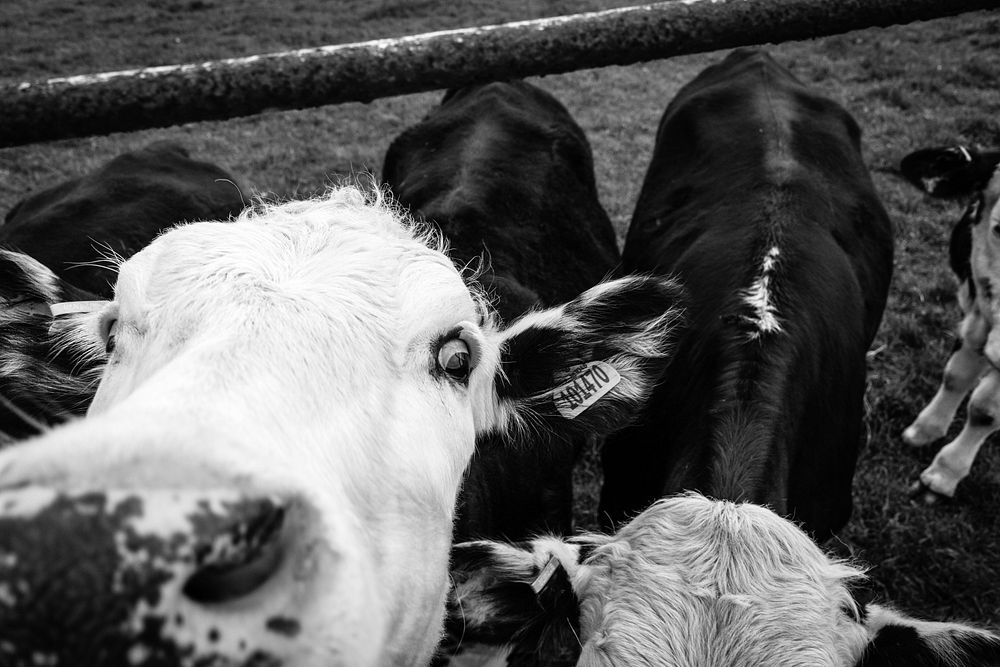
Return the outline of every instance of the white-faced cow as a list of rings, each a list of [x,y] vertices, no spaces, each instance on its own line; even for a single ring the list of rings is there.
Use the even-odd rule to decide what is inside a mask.
[[[554,637],[577,635],[580,666],[767,667],[985,667],[1000,664],[1000,636],[962,624],[917,621],[869,601],[863,570],[825,555],[799,528],[770,510],[753,504],[711,500],[691,494],[659,500],[612,536],[588,535],[570,539],[540,538],[517,544],[481,541],[458,544],[453,549],[454,587],[449,606],[449,625],[468,640],[501,646],[529,655],[546,656]],[[542,657],[537,664],[553,664]]]
[[[958,300],[964,315],[958,330],[959,340],[945,367],[943,380],[935,396],[903,434],[904,441],[916,446],[928,445],[944,436],[961,402],[971,390],[966,424],[957,437],[940,450],[933,461],[921,474],[912,491],[930,504],[942,496],[952,498],[960,481],[968,475],[977,453],[986,438],[1000,428],[1000,335],[997,328],[1000,318],[1000,173],[996,172],[1000,159],[1000,152],[981,152],[963,147],[922,149],[909,155],[901,163],[902,174],[915,185],[932,196],[943,198],[974,195],[960,220],[953,229],[950,244],[950,264],[959,281]]]
[[[852,481],[861,434],[866,376],[866,352],[880,322],[892,271],[893,240],[890,222],[877,197],[861,155],[859,126],[840,105],[806,87],[763,51],[736,50],[681,89],[662,117],[651,162],[636,207],[623,252],[623,271],[675,275],[689,292],[686,326],[673,359],[641,422],[611,437],[605,445],[602,513],[617,525],[659,497],[693,489],[715,498],[762,503],[797,521],[820,542],[845,525],[852,508]]]
[[[564,305],[531,313],[502,330],[478,293],[465,282],[433,233],[407,219],[379,196],[345,186],[322,199],[247,210],[234,222],[198,222],[170,229],[121,266],[112,302],[79,320],[79,339],[108,359],[88,415],[0,451],[0,663],[14,665],[258,666],[417,665],[428,663],[440,638],[449,583],[448,564],[456,496],[479,433],[546,430],[557,436],[605,432],[629,419],[665,365],[677,288],[666,278],[636,277],[600,284]],[[617,384],[583,410],[564,417],[561,387],[596,369],[616,375]]]
[[[404,132],[388,149],[382,176],[402,205],[439,227],[449,241],[453,260],[468,265],[484,262],[478,279],[495,300],[497,313],[508,322],[535,306],[555,306],[599,282],[614,269],[619,259],[613,228],[598,200],[590,148],[584,133],[558,101],[541,89],[521,81],[467,87],[448,92],[441,103],[422,122]],[[454,539],[482,537],[520,539],[543,532],[565,533],[571,529],[572,469],[577,447],[567,441],[510,449],[499,436],[482,437],[460,493]],[[547,355],[544,337],[525,342],[531,354]]]
[[[35,258],[69,283],[105,298],[111,294],[115,273],[104,259],[111,252],[125,259],[147,245],[162,230],[184,221],[225,219],[240,212],[245,206],[236,179],[218,166],[191,158],[185,148],[173,142],[159,141],[138,150],[122,154],[93,172],[35,193],[18,203],[7,214],[0,232],[0,245],[21,251]]]

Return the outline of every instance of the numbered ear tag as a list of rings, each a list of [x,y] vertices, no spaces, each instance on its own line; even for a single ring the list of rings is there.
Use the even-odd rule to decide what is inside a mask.
[[[558,559],[554,555],[549,557],[547,562],[531,585],[535,594],[539,595],[548,584],[559,565]]]
[[[621,377],[615,368],[606,362],[598,361],[592,361],[573,370],[568,381],[553,390],[553,401],[559,413],[567,419],[574,419],[608,393],[621,381]]]

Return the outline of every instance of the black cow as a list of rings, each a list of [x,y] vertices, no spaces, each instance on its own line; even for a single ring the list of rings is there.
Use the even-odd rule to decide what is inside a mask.
[[[982,152],[960,146],[919,150],[905,157],[901,164],[901,172],[911,183],[932,196],[942,198],[973,196],[952,232],[950,243],[950,264],[958,279],[958,300],[964,315],[958,331],[960,338],[945,367],[942,382],[935,396],[903,434],[904,441],[915,446],[927,445],[945,436],[960,404],[971,391],[966,424],[958,436],[942,448],[911,489],[925,502],[933,503],[940,497],[952,497],[959,483],[969,472],[978,451],[987,437],[1000,428],[1000,340],[996,332],[1000,312],[1000,206],[1000,151]]]
[[[556,98],[523,80],[474,86],[448,91],[441,103],[422,122],[406,131],[389,146],[382,176],[400,202],[416,214],[438,225],[450,242],[453,259],[473,266],[484,257],[480,282],[495,295],[498,314],[508,322],[535,305],[551,306],[599,282],[616,267],[618,253],[612,226],[597,197],[591,150],[583,132]],[[542,530],[565,532],[571,527],[571,470],[579,444],[523,448],[514,455],[498,446],[497,438],[481,438],[460,495],[454,538],[491,537],[523,538]],[[543,337],[531,342],[545,355]]]
[[[839,104],[806,87],[763,51],[740,49],[704,71],[676,95],[660,121],[653,158],[644,181],[623,252],[623,271],[675,274],[689,292],[688,325],[643,422],[609,438],[603,453],[605,480],[601,502],[602,515],[617,525],[660,497],[688,489],[721,499],[761,502],[801,523],[820,542],[845,525],[852,508],[851,485],[861,433],[867,350],[879,324],[891,276],[893,248],[892,228],[862,161],[859,126]]]
[[[71,284],[106,298],[110,296],[115,273],[101,262],[111,253],[127,258],[144,247],[163,230],[184,221],[225,219],[240,212],[245,204],[235,178],[216,165],[191,158],[185,148],[173,142],[161,141],[116,157],[95,171],[33,194],[15,205],[0,228],[0,245],[15,249],[32,256]]]

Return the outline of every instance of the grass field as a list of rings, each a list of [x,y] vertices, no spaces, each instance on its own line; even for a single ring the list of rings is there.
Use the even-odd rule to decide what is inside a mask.
[[[1000,628],[1000,447],[987,444],[952,504],[930,508],[911,503],[905,489],[932,457],[935,449],[912,450],[898,436],[933,393],[950,346],[958,312],[946,259],[949,225],[960,215],[960,205],[929,200],[901,182],[894,172],[900,158],[914,148],[956,142],[1000,146],[1000,11],[995,11],[771,47],[774,54],[803,80],[847,106],[863,127],[866,158],[897,230],[895,277],[884,321],[873,347],[867,400],[869,441],[858,466],[855,517],[842,537],[872,569],[881,597],[919,616],[967,619]],[[508,2],[420,0],[322,2],[318,0],[152,0],[144,4],[115,0],[4,0],[0,18],[5,47],[0,54],[0,82],[235,56],[627,5],[628,0],[513,0]],[[276,112],[238,120],[0,150],[0,212],[33,190],[89,170],[119,153],[165,137],[181,141],[196,154],[224,165],[245,179],[246,191],[288,197],[314,194],[342,176],[368,169],[378,174],[388,141],[437,103],[439,92],[297,112]],[[602,201],[623,237],[649,156],[658,116],[677,89],[721,54],[705,54],[633,66],[590,70],[536,80],[564,102],[590,136]],[[594,527],[595,468],[590,458],[581,470],[580,526]]]

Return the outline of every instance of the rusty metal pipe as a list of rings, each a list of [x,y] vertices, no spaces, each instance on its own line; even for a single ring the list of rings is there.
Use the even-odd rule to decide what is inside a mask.
[[[305,108],[464,85],[480,81],[556,73],[637,62],[758,43],[797,40],[959,14],[968,11],[996,8],[995,0],[677,0],[635,7],[505,24],[193,64],[156,67],[0,86],[0,147],[67,138],[245,116],[271,109]]]

